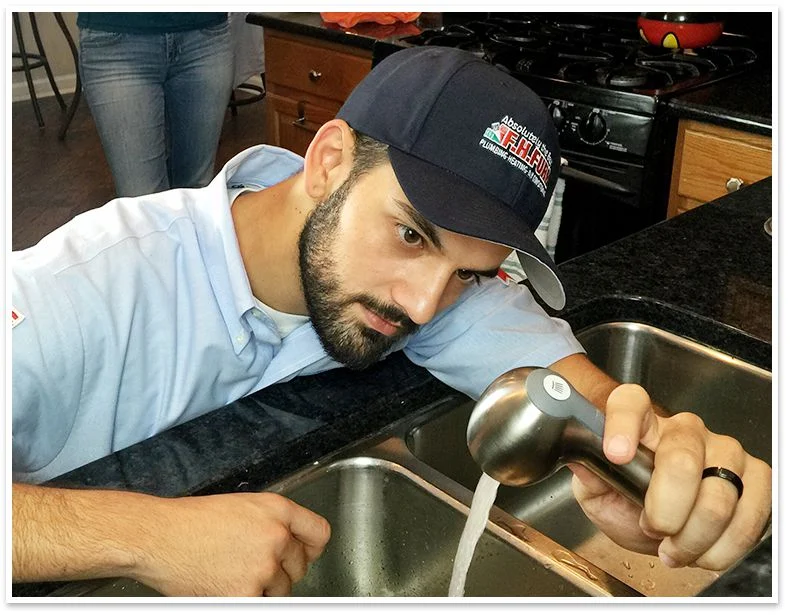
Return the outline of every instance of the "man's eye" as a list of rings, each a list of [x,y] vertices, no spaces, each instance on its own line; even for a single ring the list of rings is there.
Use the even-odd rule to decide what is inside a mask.
[[[418,232],[411,228],[402,224],[398,226],[398,231],[401,238],[403,242],[409,245],[415,246],[420,244],[423,240],[422,236]]]
[[[465,284],[480,284],[480,276],[472,271],[462,269],[457,272],[458,278]]]

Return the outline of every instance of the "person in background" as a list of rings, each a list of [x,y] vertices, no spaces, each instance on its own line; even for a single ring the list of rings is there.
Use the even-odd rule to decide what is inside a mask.
[[[771,467],[745,452],[737,440],[710,432],[695,414],[657,415],[644,388],[615,382],[590,362],[566,321],[550,316],[532,294],[532,289],[550,309],[562,309],[566,297],[555,266],[535,236],[560,172],[559,140],[545,105],[527,86],[471,54],[454,48],[418,47],[397,52],[381,61],[352,93],[335,118],[320,127],[303,158],[280,148],[260,144],[235,156],[205,189],[171,191],[133,199],[119,199],[81,215],[11,259],[13,406],[12,568],[14,581],[130,576],[165,594],[285,596],[323,550],[331,533],[326,519],[274,493],[231,493],[203,497],[163,498],[129,492],[40,486],[41,482],[276,383],[340,367],[363,369],[397,350],[447,384],[477,399],[498,375],[519,366],[549,366],[605,412],[604,452],[614,464],[631,461],[640,442],[655,452],[655,468],[641,509],[582,467],[574,467],[573,491],[586,514],[613,540],[626,548],[659,556],[665,565],[727,569],[761,537],[771,512]],[[531,286],[501,280],[498,268],[514,249]],[[728,472],[705,478],[709,467],[726,468]]]
[[[80,34],[79,68],[84,91],[113,177],[117,196],[137,196],[182,187],[201,187],[207,185],[214,175],[215,159],[224,117],[233,87],[234,57],[227,13],[118,13],[80,12],[77,19]]]

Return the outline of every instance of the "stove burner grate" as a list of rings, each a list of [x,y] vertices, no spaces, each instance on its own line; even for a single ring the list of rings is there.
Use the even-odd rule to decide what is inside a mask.
[[[469,22],[463,25],[450,25],[405,38],[404,42],[416,45],[435,45],[456,47],[464,49],[510,73],[563,80],[573,83],[643,94],[657,95],[668,89],[697,84],[711,75],[723,75],[756,61],[758,55],[750,48],[724,45],[711,46],[694,50],[670,50],[650,45],[630,31],[615,25],[558,22],[535,18],[516,19],[492,17],[488,19]]]
[[[631,66],[623,66],[622,68],[600,67],[594,70],[595,80],[599,85],[631,89],[644,87],[648,82],[651,76],[649,70],[641,66],[633,65]]]

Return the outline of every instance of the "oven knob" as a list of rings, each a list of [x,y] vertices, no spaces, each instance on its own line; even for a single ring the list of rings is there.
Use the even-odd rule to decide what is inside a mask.
[[[555,102],[549,106],[549,110],[554,124],[559,133],[563,128],[566,120],[563,110],[560,105],[561,104]]]
[[[579,125],[579,134],[582,140],[591,144],[596,144],[601,142],[605,137],[607,133],[607,128],[606,123],[599,111],[592,111],[584,121]]]

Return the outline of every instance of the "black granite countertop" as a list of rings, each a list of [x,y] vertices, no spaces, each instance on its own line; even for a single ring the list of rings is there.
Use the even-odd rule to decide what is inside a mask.
[[[772,136],[772,77],[770,69],[761,69],[689,92],[672,99],[668,105],[677,117],[696,120],[767,136]]]
[[[772,240],[763,227],[771,214],[772,181],[770,177],[748,187],[560,265],[569,303],[562,314],[576,330],[593,323],[633,317],[698,340],[771,370]]]

